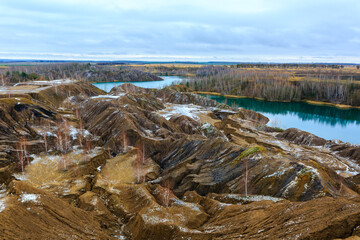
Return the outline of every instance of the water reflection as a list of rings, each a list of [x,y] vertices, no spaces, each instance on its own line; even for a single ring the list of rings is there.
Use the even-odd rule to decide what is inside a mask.
[[[181,82],[183,78],[178,76],[159,76],[165,80],[163,81],[157,81],[137,82],[129,82],[127,83],[131,83],[139,87],[148,88],[162,88],[168,86],[170,86],[172,83]],[[98,83],[93,83],[93,85],[107,92],[109,92],[112,88],[122,84],[126,82],[100,82]]]
[[[235,99],[227,98],[227,104],[231,106],[237,106],[262,113],[267,116],[272,120],[280,122],[282,128],[295,127],[307,131],[328,139],[339,139],[345,141],[349,141],[353,143],[360,143],[360,109],[341,109],[333,107],[313,105],[301,102],[283,103],[285,102],[271,102],[245,98]],[[226,98],[219,96],[207,96],[219,102],[224,102]]]
[[[231,106],[237,106],[256,111],[261,113],[268,117],[271,121],[268,125],[284,128],[284,129],[293,127],[313,133],[318,136],[328,139],[338,139],[356,144],[360,144],[360,110],[354,109],[345,110],[327,106],[320,106],[299,102],[288,103],[261,101],[247,98],[235,99],[227,98],[227,104]],[[164,81],[142,82],[133,82],[134,85],[146,88],[161,88],[183,80],[183,78],[176,76],[163,76]],[[94,85],[108,92],[114,87],[124,83],[122,82],[110,82],[108,83],[94,83]],[[226,98],[218,96],[207,96],[219,102],[224,102]]]
[[[334,126],[338,124],[345,126],[349,123],[356,123],[360,124],[360,110],[356,109],[341,109],[333,107],[327,106],[323,106],[313,105],[301,102],[295,102],[291,103],[283,102],[275,102],[261,101],[253,99],[244,98],[238,99],[231,99],[227,98],[227,104],[231,106],[235,105],[241,107],[259,112],[265,113],[269,113],[275,115],[290,115],[297,115],[301,119],[305,121],[313,121]],[[215,96],[211,96],[210,98],[220,102],[224,102],[225,97]]]

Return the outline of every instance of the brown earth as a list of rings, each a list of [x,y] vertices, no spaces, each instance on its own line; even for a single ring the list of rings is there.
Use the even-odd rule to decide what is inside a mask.
[[[179,86],[159,90],[138,88],[130,84],[124,84],[112,90],[109,95],[93,97],[106,94],[88,84],[72,82],[48,87],[21,96],[0,98],[1,165],[0,172],[0,236],[6,239],[330,239],[360,236],[360,174],[358,146],[324,140],[313,135],[296,129],[288,129],[281,133],[275,132],[265,125],[269,120],[261,114],[243,109],[235,109],[187,92],[179,92]],[[19,166],[19,153],[24,153],[15,147],[20,138],[25,138],[30,162],[21,174]],[[49,137],[42,137],[45,130]]]

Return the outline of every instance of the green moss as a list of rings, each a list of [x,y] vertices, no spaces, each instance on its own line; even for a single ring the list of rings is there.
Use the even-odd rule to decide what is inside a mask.
[[[272,129],[276,132],[284,132],[284,129],[277,127],[273,127]]]
[[[258,146],[254,146],[256,147],[252,147],[247,149],[242,152],[241,153],[234,161],[235,165],[236,164],[243,159],[258,152],[266,150],[264,147]]]

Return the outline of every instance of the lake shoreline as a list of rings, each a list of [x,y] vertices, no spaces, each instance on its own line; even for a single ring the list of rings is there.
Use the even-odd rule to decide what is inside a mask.
[[[293,101],[287,100],[266,100],[265,98],[253,97],[245,96],[229,95],[225,94],[225,95],[215,92],[209,92],[197,91],[193,91],[192,93],[205,95],[220,96],[227,98],[238,99],[246,98],[253,99],[261,101],[276,102],[283,102],[287,103],[296,102],[302,102],[313,105],[323,106],[327,106],[334,107],[345,110],[348,109],[360,109],[360,106],[355,106],[342,104],[338,104],[326,102],[310,100]]]
[[[99,81],[95,82],[87,82],[91,84],[104,83],[133,83],[134,81],[127,81],[127,82],[115,80],[114,81],[98,82]],[[162,78],[162,80],[151,80],[145,81],[147,80],[143,81],[145,80],[139,81],[135,81],[137,82],[161,82],[166,80]]]
[[[341,105],[337,105],[329,103],[310,101],[268,101],[262,98],[251,98],[244,96],[228,95],[224,95],[214,92],[192,91],[188,93],[193,93],[204,96],[208,95],[212,98],[223,98],[228,99],[228,105],[235,104],[240,107],[261,113],[268,117],[273,125],[284,129],[291,128],[297,128],[309,132],[326,139],[337,139],[354,144],[360,144],[356,138],[348,136],[354,136],[360,134],[359,129],[356,125],[360,124],[360,119],[358,114],[359,108]],[[129,82],[136,86],[146,88],[160,89],[166,86],[172,85],[176,82],[181,81],[182,78],[175,76],[159,76],[164,78],[164,81],[147,82]],[[125,82],[111,82],[107,83],[99,82],[95,86],[107,92],[113,88]],[[236,103],[232,103],[232,101],[236,101],[247,102],[242,104]],[[256,106],[258,102],[262,106]],[[219,102],[223,102],[221,99]]]

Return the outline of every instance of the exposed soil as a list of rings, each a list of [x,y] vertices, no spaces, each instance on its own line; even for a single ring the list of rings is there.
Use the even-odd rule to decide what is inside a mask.
[[[55,84],[35,83],[21,86],[22,94],[13,96],[19,88],[3,94],[0,99],[0,233],[1,239],[346,239],[356,239],[360,234],[360,165],[359,146],[324,140],[312,134],[295,129],[289,129],[279,133],[264,125],[269,121],[265,116],[249,110],[233,108],[190,93],[178,86],[160,90],[139,88],[127,83],[115,88],[107,95],[91,85],[69,81]]]

